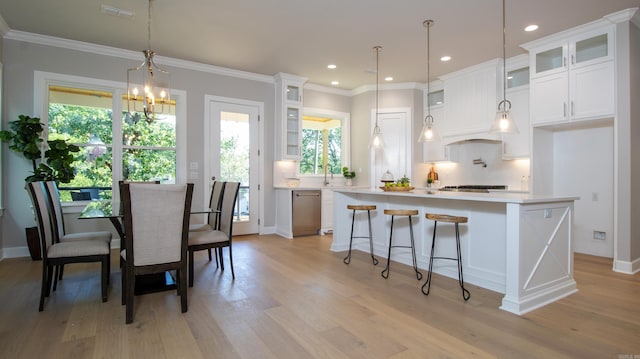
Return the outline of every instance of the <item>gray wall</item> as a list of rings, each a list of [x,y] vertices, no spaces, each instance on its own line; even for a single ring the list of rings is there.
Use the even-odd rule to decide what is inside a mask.
[[[34,71],[42,71],[115,81],[126,82],[126,69],[138,65],[143,60],[129,60],[121,58],[13,40],[4,38],[3,42],[2,61],[4,68],[4,77],[2,118],[2,127],[6,128],[7,122],[17,118],[21,114],[34,114]],[[187,162],[196,162],[203,164],[204,96],[211,95],[250,100],[264,103],[264,117],[263,121],[264,133],[263,156],[264,170],[263,181],[265,211],[262,225],[266,227],[275,226],[274,195],[272,188],[272,167],[274,144],[273,120],[274,116],[275,89],[272,81],[250,80],[220,75],[207,72],[165,66],[171,73],[172,88],[187,91],[187,129],[188,133]],[[2,187],[5,209],[0,248],[25,247],[24,228],[35,225],[31,212],[28,197],[24,189],[24,179],[29,173],[29,162],[18,154],[9,151],[4,143],[2,164],[3,182]],[[200,173],[200,178],[188,181],[195,183],[194,198],[208,195],[205,191],[209,182],[204,173]]]

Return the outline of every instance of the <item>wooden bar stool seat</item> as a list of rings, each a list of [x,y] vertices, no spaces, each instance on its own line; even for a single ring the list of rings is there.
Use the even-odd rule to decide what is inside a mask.
[[[459,229],[459,223],[468,223],[468,217],[460,216],[455,216],[443,214],[438,214],[426,213],[425,218],[434,221],[434,225],[431,250],[429,264],[429,268],[426,282],[423,285],[421,290],[423,294],[429,295],[432,273],[433,263],[434,259],[444,259],[457,261],[458,269],[459,282],[462,292],[463,299],[466,301],[470,298],[470,293],[464,286],[462,263]],[[437,223],[439,222],[454,223],[455,227],[457,258],[445,257],[434,257],[435,249],[436,233]]]
[[[372,228],[371,224],[370,211],[376,210],[377,207],[374,205],[347,205],[347,209],[353,211],[352,216],[352,222],[350,239],[348,255],[344,258],[343,262],[346,264],[349,264],[351,259],[352,243],[354,238],[368,238],[370,245],[370,254],[374,265],[378,265],[378,260],[374,256],[372,236]],[[353,236],[355,219],[356,215],[356,211],[367,211],[367,215],[369,232],[368,236]]]
[[[422,279],[422,273],[418,271],[416,258],[413,228],[412,220],[412,216],[418,215],[418,210],[398,209],[385,209],[384,212],[385,215],[391,215],[390,234],[388,251],[387,264],[385,268],[381,273],[382,277],[386,279],[389,276],[390,266],[391,248],[411,248],[412,254],[413,267],[416,274],[417,279],[420,280]],[[392,242],[393,238],[393,229],[395,216],[406,216],[408,217],[410,233],[410,246],[395,245],[394,246]]]

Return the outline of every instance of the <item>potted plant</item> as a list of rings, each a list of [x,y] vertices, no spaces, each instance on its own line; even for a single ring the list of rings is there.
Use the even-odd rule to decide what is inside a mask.
[[[352,180],[355,176],[357,174],[353,171],[350,171],[348,167],[343,167],[342,170],[343,175],[346,179],[345,183],[347,186],[351,186],[352,184]]]
[[[26,115],[20,115],[18,120],[9,122],[9,130],[0,130],[0,140],[9,143],[9,149],[22,154],[26,159],[32,161],[33,173],[25,178],[25,182],[42,181],[52,180],[63,183],[69,183],[75,176],[72,165],[74,158],[72,153],[81,151],[79,147],[62,140],[53,140],[47,141],[46,145],[41,137],[44,127],[39,118]],[[40,246],[37,230],[32,227],[26,229],[27,242],[32,259],[41,259]]]

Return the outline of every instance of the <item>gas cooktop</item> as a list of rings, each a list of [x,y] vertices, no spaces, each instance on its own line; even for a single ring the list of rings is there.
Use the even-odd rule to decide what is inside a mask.
[[[506,190],[508,186],[504,185],[459,185],[455,186],[445,186],[439,189],[441,191],[447,191],[468,192],[474,192],[487,193],[491,190]]]

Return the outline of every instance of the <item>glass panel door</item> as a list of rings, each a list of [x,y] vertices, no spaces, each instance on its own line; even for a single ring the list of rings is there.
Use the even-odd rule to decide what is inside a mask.
[[[240,182],[240,187],[234,215],[233,234],[240,234],[259,233],[258,222],[259,215],[258,194],[259,172],[258,145],[258,108],[253,106],[218,102],[213,102],[213,120],[219,123],[219,133],[214,130],[211,137],[213,151],[220,156],[214,156],[213,161],[220,161],[211,168],[220,168],[219,173],[212,173],[218,180]],[[213,130],[218,126],[212,126]]]

